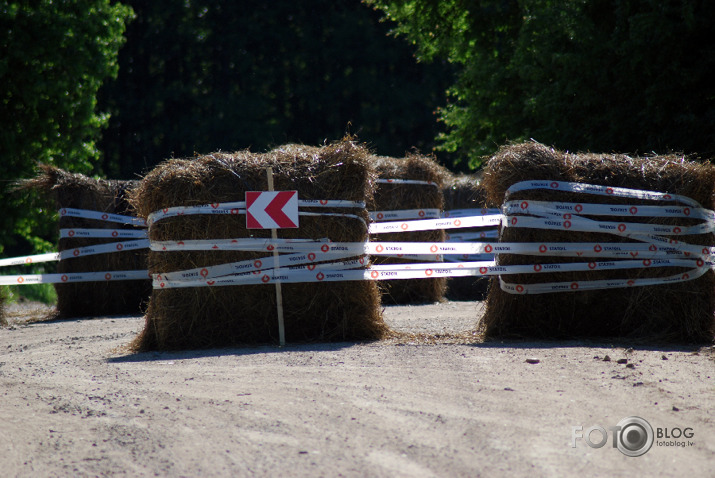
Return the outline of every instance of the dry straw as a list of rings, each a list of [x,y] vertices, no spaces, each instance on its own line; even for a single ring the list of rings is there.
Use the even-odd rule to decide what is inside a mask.
[[[693,342],[712,342],[714,331],[713,313],[715,298],[715,276],[711,271],[698,279],[679,283],[642,287],[518,296],[503,292],[495,279],[490,288],[483,324],[486,337],[523,336],[542,338],[600,337],[623,337],[644,341]],[[692,162],[676,155],[641,157],[612,154],[571,154],[560,152],[537,143],[528,143],[502,147],[487,165],[483,180],[489,206],[501,206],[508,186],[523,180],[558,180],[672,193],[687,196],[712,209],[715,186],[715,169],[709,164]],[[654,268],[620,271],[601,271],[532,275],[507,275],[504,280],[514,283],[524,283],[666,276],[683,272],[685,268]],[[628,239],[603,233],[567,232],[517,228],[502,229],[501,242],[633,242]],[[538,190],[531,190],[512,194],[509,199],[517,199],[618,204],[655,204],[650,201]],[[576,262],[579,258],[540,257],[520,255],[502,255],[497,259],[501,265],[558,262]],[[713,245],[713,234],[680,237],[682,241],[694,244]],[[690,225],[697,221],[659,218],[642,218],[643,222],[667,224]],[[638,218],[614,217],[607,220],[635,222]]]
[[[442,187],[450,172],[429,157],[417,154],[409,154],[404,158],[397,158],[374,156],[373,160],[379,179],[402,179],[430,181],[435,185],[392,183],[380,183],[376,185],[374,200],[369,206],[370,211],[386,211],[435,208],[442,211],[443,201]],[[443,300],[446,288],[446,278],[379,281],[383,302],[396,304],[419,303],[427,303]],[[431,230],[396,233],[378,234],[372,236],[371,240],[387,242],[445,242],[445,230]],[[372,260],[377,264],[422,262],[397,258],[377,257]]]
[[[125,215],[133,215],[133,210],[127,201],[127,193],[138,185],[138,181],[92,179],[84,175],[71,173],[52,166],[41,165],[37,176],[22,183],[21,187],[37,191],[52,203],[55,208],[76,208]],[[139,314],[149,295],[151,287],[150,280],[66,283],[55,284],[57,295],[57,313],[61,318],[125,314]],[[147,250],[131,250],[112,253],[86,256],[58,261],[57,273],[96,272],[123,270],[146,270]],[[59,219],[59,228],[131,229],[135,227],[94,220],[64,216]],[[116,242],[116,239],[90,238],[64,238],[59,240],[59,251],[93,245]]]
[[[363,201],[371,198],[374,173],[367,149],[347,140],[319,148],[288,145],[264,154],[246,152],[216,153],[191,159],[168,160],[147,175],[133,195],[132,202],[142,217],[162,208],[244,200],[246,191],[267,191],[266,167],[273,168],[275,190],[297,190],[300,199],[337,199]],[[147,312],[145,328],[133,343],[135,350],[199,348],[239,344],[277,342],[278,334],[275,287],[271,285],[154,289]],[[381,318],[379,294],[375,283],[367,281],[282,284],[286,342],[362,340],[380,339],[389,332]],[[195,215],[169,218],[153,224],[149,230],[151,240],[221,239],[254,237],[270,238],[271,230],[246,230],[245,216],[219,216]],[[335,242],[364,242],[368,236],[365,224],[356,218],[321,216],[301,216],[299,229],[278,229],[278,238],[328,238]],[[263,257],[265,253],[233,251],[182,251],[178,252],[149,252],[149,268],[152,273],[168,272]],[[367,220],[367,209],[320,209],[315,211],[355,213]]]
[[[481,185],[480,174],[459,174],[450,176],[442,189],[444,198],[444,211],[459,209],[481,209],[486,207],[486,193]],[[447,283],[446,299],[459,301],[474,300],[484,300],[489,283],[489,278],[469,276],[450,278]],[[479,228],[454,229],[446,232],[454,234],[474,232],[479,232],[483,230]]]

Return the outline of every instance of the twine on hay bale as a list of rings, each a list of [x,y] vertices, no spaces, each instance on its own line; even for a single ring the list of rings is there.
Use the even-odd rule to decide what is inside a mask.
[[[444,198],[442,192],[443,183],[450,173],[429,157],[412,153],[403,158],[373,156],[373,162],[379,178],[384,179],[401,179],[431,181],[434,185],[394,183],[379,183],[375,185],[374,201],[367,206],[372,211],[388,211],[432,208],[442,210]],[[442,301],[446,290],[446,278],[378,281],[383,302],[395,304],[426,303]],[[392,242],[445,242],[445,230],[435,230],[377,234],[371,236],[371,241]],[[373,257],[374,264],[390,264],[424,262],[390,257]]]
[[[374,173],[366,148],[347,140],[319,148],[304,147],[278,148],[266,154],[256,154],[245,151],[230,154],[216,153],[191,159],[179,159],[166,161],[148,174],[130,199],[142,217],[165,207],[208,204],[212,202],[243,201],[246,191],[267,191],[266,167],[273,167],[275,190],[298,190],[299,199],[337,199],[363,201],[371,198]],[[232,286],[168,289],[154,289],[147,312],[145,328],[132,344],[136,350],[201,348],[278,341],[275,285],[242,285]],[[286,342],[362,340],[380,339],[390,332],[381,317],[379,294],[375,283],[368,281],[319,283],[282,283]],[[254,237],[271,238],[271,230],[247,230],[245,215],[229,216],[194,215],[168,218],[150,225],[150,240],[222,239]],[[298,229],[278,229],[278,238],[329,239],[335,242],[364,242],[367,238],[366,226],[356,218],[321,216],[301,216]],[[153,252],[149,254],[150,273],[169,272],[263,257],[267,253],[239,251],[195,251]],[[322,209],[318,211],[356,214],[368,221],[367,209]]]
[[[444,211],[459,209],[481,209],[486,207],[486,193],[481,184],[481,177],[477,174],[457,174],[449,177],[442,189],[444,200]],[[447,282],[446,299],[460,301],[475,300],[480,301],[485,299],[490,279],[486,277],[466,276],[468,277],[451,277]],[[478,228],[451,229],[447,234],[455,234],[477,232],[484,229]]]
[[[52,166],[41,165],[35,178],[22,182],[21,187],[35,190],[51,202],[55,208],[76,208],[125,215],[134,215],[133,209],[127,201],[127,194],[138,185],[137,181],[93,179],[81,174],[70,173]],[[150,293],[152,283],[148,280],[123,280],[119,281],[60,283],[54,285],[57,293],[57,315],[63,318],[140,313]],[[147,253],[146,249],[85,256],[58,261],[57,273],[93,272],[125,270],[145,270]],[[81,218],[62,216],[59,221],[59,228],[130,229],[136,229],[132,226]],[[59,251],[100,244],[116,242],[113,238],[61,238],[58,245]]]
[[[712,342],[714,332],[715,276],[712,270],[696,280],[653,286],[531,295],[511,295],[501,290],[497,279],[492,282],[488,295],[487,308],[482,324],[486,337],[524,336],[549,339],[579,337],[624,337],[644,341],[691,342]],[[561,152],[537,143],[527,143],[502,147],[487,164],[483,181],[489,205],[493,207],[503,204],[506,189],[513,184],[525,180],[556,180],[673,193],[690,197],[707,209],[712,209],[715,186],[715,170],[710,164],[696,163],[677,155],[638,157],[614,154],[570,154]],[[627,278],[661,277],[685,272],[687,268],[661,268],[503,276],[507,282],[528,283]],[[604,233],[573,232],[503,227],[500,242],[635,242],[628,239]],[[509,199],[539,200],[565,202],[666,205],[670,203],[543,190],[529,190],[511,194]],[[497,262],[501,265],[571,262],[588,262],[594,259],[500,255]],[[691,219],[663,218],[611,217],[607,221],[642,222],[677,225],[690,225],[699,222]],[[713,245],[713,234],[683,235],[678,240],[692,244]]]

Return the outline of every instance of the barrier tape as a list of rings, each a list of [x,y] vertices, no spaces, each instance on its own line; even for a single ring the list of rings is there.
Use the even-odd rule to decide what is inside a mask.
[[[24,256],[12,258],[8,258],[0,259],[0,267],[8,266],[23,265],[28,265],[38,263],[57,261],[60,260],[59,253],[51,252],[53,253],[45,253],[36,255]]]
[[[500,266],[491,261],[448,264],[393,264],[375,265],[359,270],[339,269],[340,265],[330,270],[334,264],[326,264],[326,270],[311,270],[292,268],[281,268],[214,278],[194,278],[187,280],[175,280],[165,274],[154,275],[153,286],[160,289],[170,288],[217,286],[282,283],[349,281],[362,280],[394,280],[424,278],[476,276],[499,276],[503,274],[532,273],[544,273],[558,271],[613,270],[631,269],[642,267],[641,261],[631,261],[567,264],[555,264]],[[514,285],[513,292],[521,294],[563,290],[587,290],[620,284],[630,287],[636,285],[652,285],[658,283],[684,280],[683,276],[692,273],[695,279],[715,265],[711,264],[692,269],[689,273],[655,279],[613,280],[560,283]],[[684,260],[669,261],[663,260],[657,266],[668,267],[689,267],[693,265],[692,261]],[[353,260],[354,267],[359,267],[364,263]]]
[[[139,240],[120,242],[116,242],[63,250],[59,252],[60,260],[92,255],[142,249],[148,248],[151,242],[147,239],[143,239]]]
[[[244,238],[240,239],[170,241],[152,241],[150,246],[153,251],[222,250],[227,251],[308,252],[350,252],[356,255],[367,253],[373,255],[414,254],[478,254],[487,253],[498,254],[551,255],[567,257],[644,258],[682,256],[687,258],[691,255],[708,260],[715,255],[715,247],[703,246],[689,246],[690,251],[682,249],[682,244],[672,245],[666,240],[664,244],[632,243],[600,243],[596,242],[580,243],[521,243],[477,242],[467,243],[391,242],[372,242],[336,243],[305,240]]]
[[[142,218],[135,217],[89,210],[73,208],[63,208],[58,211],[61,218],[66,217],[70,217],[92,219],[101,221],[118,223],[128,225],[132,225],[140,227],[146,227],[147,225],[146,221]]]
[[[148,215],[147,222],[149,225],[166,218],[189,215],[246,215],[246,205],[245,201],[234,201],[232,202],[217,202],[208,204],[192,206],[177,206],[165,208],[158,211],[153,212]],[[314,200],[298,199],[299,207],[341,208],[365,208],[365,202],[342,200]]]
[[[146,229],[139,230],[123,229],[61,228],[60,233],[60,238],[110,238],[127,239],[137,238],[141,240],[116,242],[70,249],[61,251],[34,255],[0,259],[0,267],[6,266],[25,265],[62,260],[91,255],[149,248],[149,242]],[[112,271],[73,273],[8,275],[0,276],[0,285],[16,285],[50,283],[79,282],[148,279],[148,273],[145,269],[141,271]],[[61,218],[66,217],[82,218],[137,226],[147,226],[143,219],[134,217],[75,208],[63,208],[58,211]]]
[[[412,209],[408,210],[378,211],[373,211],[369,212],[370,218],[374,221],[405,220],[406,219],[435,219],[441,217],[441,211],[438,209]]]
[[[459,255],[444,255],[443,257],[445,262],[464,262],[487,261],[494,261],[494,254],[463,254]]]
[[[482,231],[476,232],[470,232],[448,233],[446,235],[446,242],[461,242],[488,239],[493,239],[499,237],[499,233],[498,229],[487,229]]]
[[[507,283],[499,276],[501,289],[512,294],[537,294],[559,292],[578,291],[619,288],[627,288],[641,286],[661,285],[670,283],[674,283],[697,279],[709,271],[713,267],[703,267],[693,269],[681,274],[672,275],[667,277],[653,278],[643,278],[611,280],[597,280],[527,284],[521,284]]]
[[[145,270],[131,270],[127,271],[96,272],[76,273],[65,273],[16,275],[0,276],[0,285],[21,285],[47,283],[61,283],[107,281],[148,279],[150,274]]]
[[[672,235],[689,235],[710,233],[715,231],[715,223],[710,222],[692,226],[675,226],[655,224],[597,221],[569,214],[565,214],[563,219],[533,217],[529,216],[505,216],[502,225],[506,227],[515,227],[560,230],[567,230],[575,232],[605,232],[626,237],[647,234]]]
[[[408,221],[396,221],[380,223],[371,223],[369,227],[369,233],[374,234],[394,232],[405,232],[441,229],[466,228],[492,226],[498,226],[501,222],[503,215],[488,215],[484,216],[475,216],[459,218],[449,218],[431,219]]]
[[[532,284],[519,284],[507,283],[500,275],[500,286],[502,290],[515,294],[537,294],[564,291],[605,289],[663,284],[692,280],[701,276],[713,267],[713,247],[694,245],[678,241],[677,237],[692,234],[707,234],[715,231],[715,212],[704,208],[695,200],[681,195],[641,190],[556,181],[525,181],[512,185],[506,192],[507,197],[514,192],[532,189],[543,189],[646,200],[674,202],[684,204],[679,206],[621,205],[567,203],[521,200],[508,201],[502,206],[505,215],[502,225],[506,227],[519,227],[586,232],[604,232],[641,241],[637,243],[593,245],[593,252],[599,254],[609,249],[609,254],[621,255],[625,247],[633,258],[641,254],[642,267],[661,266],[696,267],[684,273],[664,277],[616,280],[597,280]],[[680,226],[640,223],[599,221],[582,217],[582,215],[599,216],[660,217],[699,219],[704,222],[693,226]],[[677,260],[650,259],[664,255],[686,258]],[[547,246],[542,245],[541,254],[552,253]],[[533,267],[544,267],[536,263]],[[628,263],[621,261],[615,264]]]
[[[85,228],[67,229],[60,229],[60,238],[117,238],[121,239],[126,238],[148,238],[147,230],[113,229],[89,229]]]
[[[618,205],[575,203],[560,203],[540,201],[517,200],[505,202],[502,209],[506,215],[519,213],[537,215],[547,214],[552,215],[572,214],[610,216],[659,217],[672,217],[698,219],[715,220],[715,212],[702,208],[694,208],[686,206],[660,206],[638,205]]]
[[[488,208],[483,208],[479,209],[461,209],[445,210],[441,217],[448,218],[454,218],[472,216],[478,216],[497,215],[502,213],[502,209]]]
[[[521,181],[510,186],[505,193],[505,198],[516,192],[534,189],[542,189],[558,191],[590,194],[614,197],[622,197],[648,200],[669,201],[680,202],[687,205],[698,208],[703,208],[697,201],[682,195],[616,187],[594,185],[581,183],[558,181]]]
[[[182,271],[165,273],[159,274],[159,278],[163,278],[169,280],[179,280],[193,278],[200,278],[208,279],[231,274],[245,273],[249,272],[254,273],[258,271],[274,269],[273,256],[266,256],[258,258],[212,266],[201,267]],[[284,255],[279,258],[280,262],[285,266],[309,265],[314,268],[318,266],[317,262],[321,261],[342,259],[354,255],[350,253],[341,252],[337,253],[325,253],[305,252]],[[367,262],[362,255],[363,259],[362,265],[366,264]]]
[[[376,179],[376,183],[385,184],[406,184],[419,185],[423,185],[438,186],[435,182],[424,180],[400,179],[392,179],[380,178]]]

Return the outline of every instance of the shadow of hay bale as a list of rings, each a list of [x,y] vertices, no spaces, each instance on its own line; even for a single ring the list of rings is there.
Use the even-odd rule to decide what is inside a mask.
[[[624,337],[636,340],[686,342],[712,342],[715,329],[713,314],[715,302],[715,274],[712,270],[696,280],[654,286],[530,295],[511,295],[501,290],[498,281],[493,281],[489,290],[483,326],[486,337],[507,337],[512,336],[557,339],[577,337]],[[494,207],[502,205],[508,187],[522,180],[555,180],[674,193],[692,198],[707,208],[712,208],[715,185],[715,170],[711,165],[689,161],[678,155],[646,157],[632,157],[614,154],[570,154],[561,152],[537,143],[526,143],[502,147],[487,163],[483,181],[489,206]],[[684,272],[689,269],[669,267],[618,271],[599,271],[525,275],[516,274],[504,276],[507,283],[530,283],[625,278],[661,277]],[[634,242],[628,239],[604,233],[571,232],[521,228],[502,228],[500,242]],[[656,204],[652,201],[608,197],[541,190],[529,190],[512,194],[508,199],[619,204]],[[590,261],[594,259],[547,257],[523,255],[500,255],[497,262],[501,265]],[[611,217],[607,221],[648,222],[666,224],[691,225],[699,221],[690,219],[664,218]],[[713,233],[679,237],[684,243],[713,245]]]
[[[75,174],[47,165],[41,165],[39,173],[35,178],[22,182],[21,188],[36,190],[57,209],[64,208],[76,208],[122,215],[134,215],[134,211],[127,201],[127,194],[140,183],[133,181],[93,179],[81,174]],[[148,299],[151,288],[151,280],[124,280],[95,282],[61,283],[54,285],[57,293],[57,312],[61,318],[86,317],[101,315],[139,314]],[[59,261],[57,267],[57,273],[98,272],[124,270],[146,270],[147,249],[143,249],[78,257]],[[132,226],[68,216],[62,216],[59,221],[58,228],[131,229],[136,229]],[[116,239],[90,238],[61,238],[58,245],[58,251],[116,242]]]
[[[374,195],[374,201],[367,205],[370,211],[389,211],[419,209],[437,209],[441,211],[443,207],[442,187],[450,172],[435,162],[433,158],[416,154],[410,154],[403,158],[397,158],[374,156],[373,160],[379,179],[401,179],[431,181],[433,185],[394,183],[390,184],[382,183],[377,184]],[[384,303],[391,304],[407,304],[430,303],[443,300],[447,282],[446,278],[435,278],[431,279],[415,279],[384,281],[378,281]],[[371,240],[378,242],[445,242],[445,230],[435,230],[377,234],[371,236]],[[391,264],[423,262],[412,260],[377,256],[372,259],[375,264]]]
[[[375,174],[366,148],[346,140],[319,148],[288,145],[264,154],[254,154],[246,151],[229,154],[216,153],[195,158],[166,161],[147,175],[133,194],[131,201],[143,218],[161,208],[244,200],[245,192],[267,190],[266,167],[273,167],[275,190],[297,190],[300,199],[339,199],[365,202],[372,197],[372,184]],[[278,340],[275,287],[271,284],[154,290],[147,310],[145,328],[133,343],[134,349],[140,351],[215,347],[274,342]],[[286,342],[366,340],[380,339],[389,332],[380,315],[380,299],[376,284],[370,281],[282,284]],[[270,238],[271,230],[247,230],[245,215],[196,215],[168,218],[151,225],[149,232],[151,240]],[[365,223],[355,218],[323,216],[301,216],[299,229],[279,229],[278,238],[329,239],[335,242],[364,242],[368,237]],[[266,253],[237,251],[197,251],[153,252],[149,254],[150,273],[163,273],[263,257]],[[349,210],[368,221],[367,209]],[[326,212],[347,212],[339,209],[320,209]]]

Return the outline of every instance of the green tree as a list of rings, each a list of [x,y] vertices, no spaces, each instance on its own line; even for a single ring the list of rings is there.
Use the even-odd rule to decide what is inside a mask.
[[[54,0],[14,1],[0,0],[0,137],[0,201],[5,206],[0,218],[0,253],[12,255],[50,247],[46,241],[51,231],[47,217],[36,205],[28,204],[28,198],[10,194],[9,189],[13,181],[32,175],[34,166],[40,162],[86,173],[92,172],[100,156],[96,144],[101,129],[108,121],[107,115],[96,111],[97,93],[104,80],[117,74],[117,54],[123,39],[125,23],[133,15],[130,8],[109,0]]]
[[[679,151],[708,158],[715,154],[715,83],[710,76],[715,67],[715,40],[710,23],[715,14],[715,3],[703,0],[471,0],[365,0],[397,24],[394,29],[417,46],[421,60],[445,59],[459,66],[458,80],[449,88],[450,102],[439,114],[449,130],[440,137],[440,149],[459,152],[475,167],[502,143],[532,138],[568,150],[615,151],[639,153]]]
[[[99,146],[104,154],[104,170],[113,177],[129,178],[167,158],[221,150],[229,151],[247,148],[260,152],[287,142],[315,144],[340,138],[348,130],[383,154],[401,155],[413,146],[430,153],[438,130],[433,111],[445,101],[444,92],[453,79],[449,65],[416,63],[412,46],[386,35],[389,27],[379,21],[380,14],[357,1],[317,0],[270,0],[199,0],[188,2],[127,0],[137,15],[127,31],[127,43],[120,53],[120,70],[117,80],[102,89],[101,102],[113,116]]]

